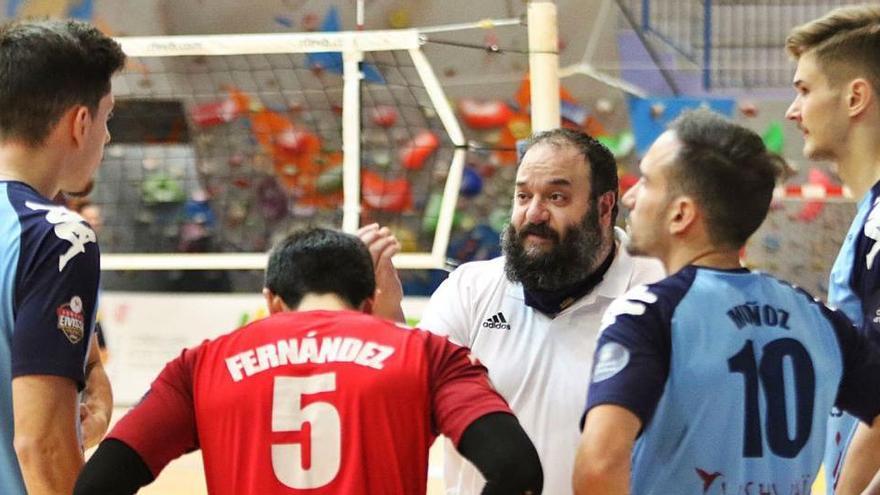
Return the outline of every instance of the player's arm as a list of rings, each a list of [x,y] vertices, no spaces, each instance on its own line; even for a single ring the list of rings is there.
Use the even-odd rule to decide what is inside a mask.
[[[540,494],[543,486],[543,473],[536,449],[514,415],[507,413],[500,412],[488,414],[476,420],[467,427],[462,435],[457,447],[458,451],[476,467],[487,481],[481,495],[532,494]]]
[[[85,385],[84,363],[87,357],[99,280],[99,252],[94,243],[88,241],[91,231],[74,218],[58,224],[83,236],[61,239],[54,230],[22,237],[23,247],[32,257],[23,260],[14,282],[16,303],[11,349],[14,438],[14,444],[28,492],[32,494],[70,493],[83,462],[82,449],[77,433],[79,400],[78,393]],[[75,245],[76,238],[84,242]]]
[[[74,381],[66,377],[47,375],[28,375],[14,378],[12,384],[14,425],[15,429],[14,445],[28,493],[34,495],[68,493],[72,491],[77,474],[83,463],[83,455],[77,440],[76,424],[77,420],[77,387]]]
[[[112,414],[113,402],[112,390],[110,382],[103,365],[97,340],[97,334],[93,331],[86,370],[86,383],[80,408],[80,416],[84,449],[88,449],[97,445],[107,431]]]
[[[631,474],[631,458],[633,445],[642,425],[640,419],[630,411],[620,406],[607,404],[598,406],[590,410],[586,417],[585,425],[576,457],[573,483],[576,495],[601,494],[628,494]]]
[[[657,297],[643,288],[637,288],[613,302],[603,317],[603,323],[593,361],[582,433],[577,453],[572,484],[577,495],[628,494],[630,490],[632,448],[642,426],[648,423],[662,394],[669,368],[669,319],[663,313]]]
[[[184,351],[181,356],[167,364],[141,402],[120,420],[82,470],[74,492],[78,495],[135,493],[137,489],[151,482],[169,462],[186,453],[198,449],[192,386],[193,368],[200,348]],[[119,476],[121,472],[130,473],[130,478]]]
[[[880,467],[880,418],[875,418],[873,425],[869,426],[864,423],[860,423],[848,449],[835,493],[841,495],[871,494],[880,495],[880,475],[878,471]],[[874,483],[872,478],[876,478]]]
[[[154,477],[147,465],[136,451],[120,440],[111,438],[101,442],[99,447],[91,457],[77,480],[73,495],[128,495],[135,494],[142,487],[147,485],[153,481]]]
[[[866,328],[859,330],[840,312],[825,309],[825,314],[834,327],[843,359],[843,373],[836,398],[835,405],[861,420],[842,464],[836,490],[837,494],[859,494],[866,488],[880,468],[880,386],[880,382],[876,378],[880,373],[880,335],[871,320],[866,319]]]
[[[474,464],[486,479],[483,495],[508,494],[539,494],[543,488],[543,475],[537,451],[504,400],[492,387],[486,369],[470,355],[468,349],[449,342],[446,338],[423,332],[426,339],[426,354],[429,364],[433,424],[435,431],[448,437],[464,457]]]
[[[389,228],[373,223],[360,228],[356,234],[368,248],[372,257],[377,287],[371,310],[374,315],[394,321],[405,323],[405,316],[402,309],[403,290],[397,271],[392,262],[392,257],[400,251],[400,244]]]

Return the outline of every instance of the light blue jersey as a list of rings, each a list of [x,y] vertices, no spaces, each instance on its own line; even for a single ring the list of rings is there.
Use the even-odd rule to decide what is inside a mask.
[[[92,327],[99,275],[99,256],[94,233],[79,215],[52,203],[24,183],[0,181],[0,326],[0,495],[25,495],[25,489],[13,443],[14,425],[11,384],[14,378],[29,375],[55,375],[69,378],[81,388],[84,384],[84,369]]]
[[[862,338],[843,313],[832,311],[804,292],[770,276],[746,270],[718,270],[689,266],[659,283],[635,289],[609,306],[597,347],[586,410],[604,404],[615,404],[630,410],[641,419],[643,428],[633,450],[632,493],[675,495],[734,494],[808,495],[822,460],[828,414],[835,405],[868,419],[880,413],[880,385],[873,379],[880,370],[880,348]]]
[[[880,184],[876,184],[859,202],[857,212],[831,271],[829,290],[829,304],[840,309],[864,332],[880,332],[880,273],[876,259],[880,246],[876,241],[880,238],[880,209],[878,203]],[[828,479],[826,494],[832,495],[837,484],[847,449],[854,434],[858,420],[845,412],[834,410],[829,417],[824,464]]]

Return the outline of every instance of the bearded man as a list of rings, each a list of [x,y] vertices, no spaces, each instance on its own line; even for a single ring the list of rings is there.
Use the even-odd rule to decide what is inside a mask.
[[[538,450],[544,471],[544,493],[560,495],[572,494],[572,472],[579,439],[579,423],[586,397],[585,381],[590,374],[597,333],[605,307],[631,287],[659,280],[663,275],[661,264],[654,260],[632,257],[621,247],[625,242],[625,232],[614,227],[618,209],[618,182],[616,162],[609,150],[589,135],[566,129],[553,129],[530,138],[518,168],[510,224],[503,236],[503,256],[492,260],[466,263],[454,271],[432,296],[419,326],[450,338],[452,342],[472,348],[472,354],[487,367],[493,384],[508,402]],[[479,494],[483,483],[481,474],[449,447],[444,464],[447,494]],[[376,244],[376,228],[361,235]]]

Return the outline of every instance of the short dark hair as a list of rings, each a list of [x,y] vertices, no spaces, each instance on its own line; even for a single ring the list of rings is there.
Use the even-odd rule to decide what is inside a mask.
[[[703,207],[710,239],[715,245],[739,248],[756,231],[767,215],[777,178],[782,170],[783,159],[767,150],[761,138],[751,130],[736,124],[707,109],[700,109],[685,112],[669,125],[681,145],[669,178],[670,195],[685,194],[694,198]]]
[[[85,105],[94,115],[102,98],[110,92],[112,75],[123,67],[126,57],[118,43],[87,23],[70,20],[66,21],[14,22],[0,26],[0,140],[16,140],[31,146],[40,146],[65,112],[75,105]]]
[[[265,287],[281,298],[289,308],[296,309],[306,294],[336,294],[356,309],[367,299],[373,296],[376,287],[371,255],[361,240],[355,236],[331,229],[313,227],[294,232],[279,242],[270,253],[265,280]]]
[[[594,201],[603,194],[610,191],[614,193],[615,203],[612,212],[612,225],[616,220],[618,209],[618,176],[616,160],[610,150],[597,140],[585,133],[567,128],[556,128],[533,135],[527,142],[522,150],[523,154],[535,145],[545,143],[561,146],[573,146],[590,166],[590,182],[591,200]]]

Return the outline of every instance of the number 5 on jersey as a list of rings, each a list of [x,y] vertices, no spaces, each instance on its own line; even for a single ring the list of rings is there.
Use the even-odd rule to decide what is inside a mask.
[[[272,465],[275,476],[283,485],[296,489],[310,489],[319,488],[328,484],[334,480],[340,469],[341,457],[341,422],[337,409],[330,403],[315,400],[303,408],[302,403],[303,396],[336,391],[336,373],[327,373],[304,377],[275,377],[272,410],[272,432],[300,432],[307,421],[311,425],[310,446],[310,466],[306,469],[304,461],[303,443],[287,443],[273,444],[271,448]]]

